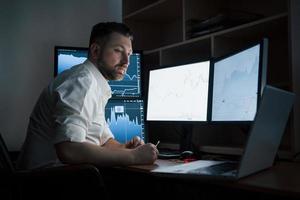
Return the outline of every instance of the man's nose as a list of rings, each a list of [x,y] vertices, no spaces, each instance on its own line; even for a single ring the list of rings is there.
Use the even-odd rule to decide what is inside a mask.
[[[122,63],[127,65],[128,66],[129,65],[130,57],[131,56],[129,56],[125,54],[126,55],[123,55],[122,59]]]

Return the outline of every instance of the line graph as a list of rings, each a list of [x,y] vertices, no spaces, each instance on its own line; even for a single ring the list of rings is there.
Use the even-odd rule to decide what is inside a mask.
[[[130,57],[130,63],[129,65],[126,73],[123,80],[119,81],[109,81],[109,85],[111,86],[112,92],[112,96],[117,97],[139,97],[141,93],[140,90],[140,69],[141,65],[140,56],[142,56],[138,53],[133,53]]]
[[[171,67],[150,71],[148,98],[147,120],[176,121],[207,121],[208,92],[209,72],[210,61],[207,61]]]
[[[257,105],[259,74],[259,58],[260,48],[258,44],[241,52],[221,60],[215,63],[214,73],[213,88],[212,111],[212,121],[249,121],[253,120],[256,112]]]
[[[112,90],[112,97],[140,97],[141,93],[140,77],[141,59],[141,53],[133,53],[130,57],[130,63],[126,73],[123,80],[117,81],[109,81],[109,84]],[[57,66],[56,66],[58,74],[70,68],[75,65],[81,64],[87,59],[88,51],[87,49],[78,48],[74,47],[64,47],[57,50],[56,54]]]
[[[86,60],[87,56],[87,51],[85,50],[61,50],[58,52],[57,65],[57,70],[58,74],[70,68],[75,65],[81,64],[82,63]]]

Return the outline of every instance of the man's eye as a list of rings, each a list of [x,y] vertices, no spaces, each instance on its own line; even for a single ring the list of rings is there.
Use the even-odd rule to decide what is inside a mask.
[[[116,52],[122,52],[122,50],[120,49],[115,49]]]

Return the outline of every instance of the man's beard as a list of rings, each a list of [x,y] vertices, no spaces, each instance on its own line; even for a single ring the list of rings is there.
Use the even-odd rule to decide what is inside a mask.
[[[125,72],[122,76],[121,74],[117,72],[117,68],[123,68],[121,64],[120,65],[116,65],[111,69],[106,63],[99,61],[98,63],[97,61],[98,67],[103,76],[108,80],[123,80],[124,77],[126,73],[126,68],[125,70],[124,68]]]

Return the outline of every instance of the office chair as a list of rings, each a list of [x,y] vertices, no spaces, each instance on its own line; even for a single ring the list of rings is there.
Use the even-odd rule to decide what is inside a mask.
[[[9,156],[7,146],[6,146],[4,141],[0,133],[0,171],[7,172],[12,172],[14,171],[14,167],[12,162]]]
[[[95,166],[87,164],[73,165],[69,165],[36,170],[30,170],[20,171],[16,170],[10,158],[7,147],[0,133],[0,199],[72,199],[87,199],[96,197],[100,195],[102,200],[108,198],[102,177],[98,170]]]

